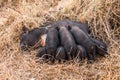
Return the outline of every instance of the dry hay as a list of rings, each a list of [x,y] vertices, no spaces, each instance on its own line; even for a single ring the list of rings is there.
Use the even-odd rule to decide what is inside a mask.
[[[84,80],[120,80],[120,0],[0,0],[0,53],[0,80]],[[105,58],[99,58],[92,64],[87,64],[86,61],[79,63],[73,62],[75,63],[71,63],[57,64],[59,63],[51,64],[41,63],[37,60],[35,59],[35,55],[38,50],[25,51],[21,51],[19,47],[19,37],[21,32],[22,24],[28,25],[27,26],[31,29],[37,27],[44,24],[45,23],[52,22],[57,20],[61,20],[62,19],[69,19],[77,21],[85,22],[89,23],[92,34],[96,37],[102,38],[108,45],[108,52],[110,55]]]

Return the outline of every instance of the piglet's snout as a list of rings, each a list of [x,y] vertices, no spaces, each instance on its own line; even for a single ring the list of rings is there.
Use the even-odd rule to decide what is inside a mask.
[[[24,51],[28,49],[26,47],[22,42],[20,45],[21,50],[25,50]]]

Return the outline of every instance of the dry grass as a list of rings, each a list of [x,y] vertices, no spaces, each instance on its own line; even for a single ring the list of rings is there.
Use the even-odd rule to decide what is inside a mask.
[[[120,0],[0,0],[0,53],[0,80],[84,80],[120,80]],[[92,31],[92,33],[95,37],[99,36],[99,38],[102,38],[108,45],[109,46],[108,51],[110,55],[108,57],[104,58],[99,58],[92,64],[88,64],[84,61],[80,63],[68,63],[60,64],[56,63],[51,65],[49,64],[44,63],[36,62],[35,55],[38,50],[34,50],[28,51],[25,52],[20,50],[19,45],[19,37],[21,32],[22,24],[26,24],[30,28],[38,27],[43,24],[48,22],[52,22],[57,20],[61,20],[62,19],[70,19],[72,20],[84,22],[88,22]],[[114,25],[114,30],[113,28]]]

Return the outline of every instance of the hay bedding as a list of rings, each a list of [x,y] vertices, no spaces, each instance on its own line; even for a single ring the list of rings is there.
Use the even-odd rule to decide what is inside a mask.
[[[0,80],[53,80],[83,80],[81,79],[90,80],[98,79],[101,80],[119,80],[120,78],[120,44],[120,26],[119,22],[120,16],[120,8],[119,3],[115,0],[85,0],[87,1],[79,0],[63,0],[59,1],[53,0],[21,0],[5,1],[1,0],[0,3],[2,5],[0,9]],[[25,23],[31,29],[38,27],[43,24],[62,19],[66,19],[67,18],[73,20],[85,22],[86,21],[88,22],[92,31],[92,35],[101,37],[104,41],[106,41],[109,46],[108,51],[110,55],[106,58],[99,58],[95,63],[91,64],[86,64],[86,60],[80,63],[73,62],[75,63],[70,63],[59,64],[55,63],[54,65],[50,65],[45,63],[41,63],[37,62],[36,64],[35,53],[39,50],[35,50],[27,51],[25,52],[20,50],[19,45],[19,37],[21,32],[22,24]],[[114,28],[111,24],[115,25]]]

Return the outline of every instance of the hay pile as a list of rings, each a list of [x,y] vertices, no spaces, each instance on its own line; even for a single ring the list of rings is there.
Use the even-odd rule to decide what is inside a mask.
[[[81,79],[88,80],[120,80],[120,1],[118,0],[0,0],[0,80],[83,80]],[[109,45],[108,50],[109,56],[105,58],[99,58],[92,64],[87,64],[86,61],[79,63],[73,62],[75,63],[68,63],[60,64],[56,63],[52,65],[51,65],[44,63],[36,62],[35,55],[38,50],[25,51],[21,51],[19,45],[19,37],[21,32],[22,24],[28,25],[27,26],[31,29],[37,27],[46,23],[52,22],[57,20],[61,20],[63,19],[67,19],[84,22],[88,22],[90,26],[91,31],[93,36],[101,38]]]

